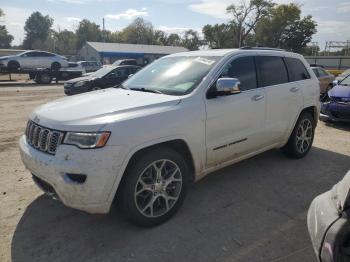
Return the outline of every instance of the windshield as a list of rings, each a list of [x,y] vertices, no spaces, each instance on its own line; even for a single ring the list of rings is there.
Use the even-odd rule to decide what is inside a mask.
[[[350,69],[345,70],[342,74],[338,75],[344,77],[350,74]]]
[[[221,57],[180,56],[175,56],[173,57],[165,57],[154,62],[142,70],[123,84],[123,87],[130,89],[136,89],[153,91],[170,95],[182,95],[190,93],[202,80],[206,76],[210,70]]]
[[[340,82],[340,85],[346,86],[350,86],[350,75],[347,76],[347,77]]]
[[[116,68],[114,67],[106,67],[108,66],[104,67],[98,70],[91,74],[91,76],[95,77],[100,78],[104,76],[110,72],[114,69]]]

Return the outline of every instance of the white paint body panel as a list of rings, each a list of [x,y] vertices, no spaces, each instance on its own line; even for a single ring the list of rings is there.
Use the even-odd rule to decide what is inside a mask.
[[[67,68],[68,66],[68,60],[63,58],[63,57],[58,55],[52,54],[54,56],[41,56],[31,57],[20,54],[16,55],[3,57],[1,57],[5,59],[0,62],[6,67],[9,61],[17,61],[20,66],[21,69],[32,69],[45,68],[50,69],[52,64],[52,63],[57,62],[61,65],[62,68]]]
[[[318,95],[318,80],[310,69],[311,79],[306,83],[292,83],[300,87],[297,94],[289,93],[290,83],[282,87],[288,91],[279,91],[278,87],[269,87],[246,91],[236,95],[207,99],[205,95],[225,64],[236,57],[243,55],[256,55],[257,51],[250,50],[211,50],[176,54],[172,56],[189,55],[198,56],[223,56],[192,93],[184,96],[174,96],[119,89],[107,89],[88,93],[58,100],[39,107],[29,118],[39,118],[42,126],[63,131],[95,132],[100,131],[110,131],[112,135],[103,149],[81,150],[74,146],[60,145],[55,157],[35,150],[26,143],[24,135],[19,142],[24,165],[33,173],[53,186],[66,205],[92,213],[106,213],[109,209],[127,165],[133,154],[143,148],[172,140],[180,139],[186,143],[191,153],[194,163],[196,180],[213,171],[272,148],[283,146],[286,142],[302,109],[308,106],[316,106],[319,111]],[[87,175],[87,183],[80,185],[70,185],[61,178],[66,171]],[[279,51],[258,51],[262,54],[281,55]],[[212,150],[223,145],[229,145],[223,150]],[[264,97],[256,102],[252,98],[257,95]],[[288,53],[288,55],[303,59],[300,55]],[[246,141],[234,143],[243,139]]]

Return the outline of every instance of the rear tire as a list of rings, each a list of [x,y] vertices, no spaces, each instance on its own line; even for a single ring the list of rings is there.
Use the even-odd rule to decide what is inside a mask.
[[[39,84],[50,84],[52,80],[52,76],[50,74],[46,73],[38,73],[35,79],[35,82]]]
[[[20,64],[16,61],[9,61],[7,65],[8,70],[11,72],[16,71],[20,68]]]
[[[289,139],[287,144],[281,148],[282,152],[289,157],[299,159],[305,157],[310,150],[311,149],[314,138],[315,122],[311,114],[307,112],[303,112],[299,117],[296,123],[292,133]]]
[[[155,149],[145,151],[130,164],[126,171],[118,193],[117,202],[125,216],[134,223],[140,226],[151,227],[163,223],[172,217],[177,211],[183,203],[189,184],[189,170],[185,160],[179,153],[169,148],[164,147],[160,147]]]

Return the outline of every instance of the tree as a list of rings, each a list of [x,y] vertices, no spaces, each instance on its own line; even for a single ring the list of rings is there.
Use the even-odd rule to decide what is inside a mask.
[[[283,41],[281,47],[296,53],[301,53],[308,43],[310,43],[312,39],[312,35],[313,35],[317,32],[316,28],[317,24],[314,20],[313,22],[311,15],[297,21],[287,28],[285,33],[282,38]]]
[[[171,33],[168,37],[167,42],[169,46],[181,46],[182,42],[181,44],[181,37],[177,34],[175,33]]]
[[[209,47],[214,49],[227,48],[233,48],[238,46],[238,42],[234,40],[236,40],[235,35],[237,32],[237,28],[232,24],[226,24],[222,23],[224,24],[206,25],[203,27],[202,31],[204,35],[204,39],[206,43]]]
[[[300,6],[293,4],[289,4],[287,5],[279,5],[270,9],[270,15],[263,18],[257,23],[255,37],[258,44],[270,47],[274,47],[283,48],[295,52],[301,52],[311,40],[312,35],[316,33],[316,23],[313,21],[311,15],[301,19],[300,17],[301,13]]]
[[[6,26],[0,25],[0,48],[10,48],[11,46],[11,42],[13,41],[14,37],[7,32]]]
[[[52,50],[52,51],[65,55],[73,55],[76,53],[77,41],[77,37],[75,33],[71,31],[67,30],[63,30],[63,31],[54,32],[54,37],[53,35],[54,43],[54,50]]]
[[[76,47],[78,51],[87,41],[93,41],[98,42],[102,40],[102,32],[99,25],[86,19],[82,19],[84,20],[80,21],[79,25],[76,31],[77,42]]]
[[[43,16],[40,12],[33,12],[30,16],[26,21],[24,29],[26,34],[25,38],[23,42],[23,47],[27,49],[32,49],[39,46],[47,40],[50,35],[51,31],[51,28],[53,24],[53,19],[47,15]]]
[[[121,34],[121,38],[124,42],[134,44],[153,44],[155,43],[154,36],[154,32],[153,25],[142,18],[136,18],[131,24],[122,30]]]
[[[248,4],[244,1],[239,5],[235,5],[233,4],[227,7],[227,13],[231,14],[232,18],[231,23],[237,27],[237,33],[235,36],[235,42],[237,42],[239,47],[245,44],[246,39],[254,30],[258,21],[269,14],[269,9],[275,5],[270,0],[250,0]]]
[[[168,37],[166,33],[164,31],[160,30],[156,30],[155,32],[154,30],[154,40],[155,44],[160,45],[164,45],[164,46],[168,45]]]
[[[122,40],[119,32],[115,31],[117,32],[113,32],[107,30],[103,31],[103,33],[105,42],[111,43],[122,42]]]
[[[14,37],[8,33],[8,32],[5,25],[0,25],[0,48],[9,48],[11,45],[12,40],[13,42]],[[5,15],[1,8],[0,11],[0,17],[4,16]]]
[[[182,45],[186,48],[190,50],[198,50],[200,45],[201,45],[201,40],[200,42],[198,32],[195,31],[191,29],[186,31],[182,40]]]

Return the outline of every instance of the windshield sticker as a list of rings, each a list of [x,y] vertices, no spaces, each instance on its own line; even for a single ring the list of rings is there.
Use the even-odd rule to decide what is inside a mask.
[[[211,65],[214,63],[216,62],[213,60],[212,60],[205,58],[201,57],[197,57],[194,61],[210,66]]]

